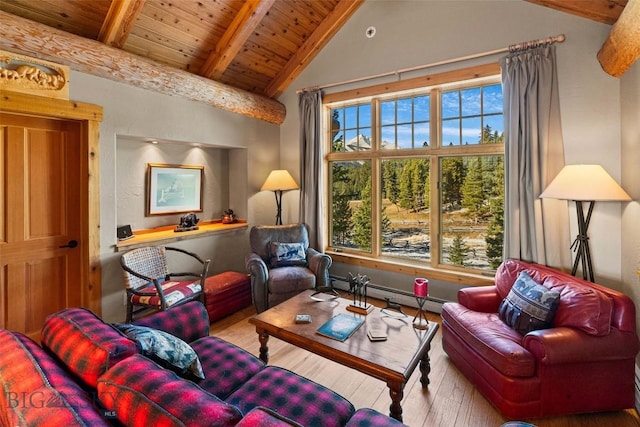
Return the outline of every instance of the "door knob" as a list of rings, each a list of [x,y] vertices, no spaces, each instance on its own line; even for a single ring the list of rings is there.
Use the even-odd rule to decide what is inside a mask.
[[[74,248],[78,246],[78,242],[75,240],[71,240],[65,245],[59,246],[59,248]]]

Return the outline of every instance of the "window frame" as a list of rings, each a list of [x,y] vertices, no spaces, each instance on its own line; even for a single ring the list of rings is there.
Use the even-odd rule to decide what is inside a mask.
[[[387,270],[413,274],[428,274],[433,278],[468,284],[487,284],[483,279],[478,283],[479,278],[493,276],[493,272],[442,263],[440,237],[442,215],[430,220],[430,261],[418,261],[381,254],[381,243],[380,211],[382,193],[380,188],[383,159],[405,159],[418,157],[429,159],[431,171],[437,171],[437,179],[430,179],[430,212],[439,212],[441,203],[439,187],[440,173],[439,161],[442,157],[504,155],[504,144],[485,144],[450,146],[441,147],[442,120],[440,113],[440,93],[452,90],[501,83],[499,63],[492,63],[390,83],[325,95],[323,99],[323,110],[324,126],[323,137],[325,176],[325,219],[325,240],[329,245],[324,249],[338,261],[366,266],[370,265]],[[334,247],[330,238],[332,217],[331,200],[331,161],[371,160],[372,220],[372,230],[371,253],[340,247]],[[429,147],[384,149],[380,147],[382,126],[379,122],[379,109],[382,101],[425,95],[430,96],[429,126],[430,138]],[[343,106],[359,105],[363,103],[371,103],[371,130],[372,146],[371,150],[352,152],[331,152],[331,110]]]

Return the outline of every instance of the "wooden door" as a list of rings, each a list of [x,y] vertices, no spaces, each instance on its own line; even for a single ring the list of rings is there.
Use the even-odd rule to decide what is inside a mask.
[[[83,257],[81,191],[82,187],[81,146],[81,127],[80,122],[0,113],[0,138],[2,145],[0,152],[0,257],[0,327],[21,332],[37,339],[46,316],[67,307],[82,305],[81,283],[83,275],[82,261]]]

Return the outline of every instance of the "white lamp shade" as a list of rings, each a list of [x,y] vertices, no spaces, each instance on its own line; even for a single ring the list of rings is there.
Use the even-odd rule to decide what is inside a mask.
[[[273,170],[269,175],[261,188],[261,191],[270,190],[270,191],[289,190],[293,190],[299,188],[297,184],[287,170]]]
[[[578,201],[629,201],[632,199],[609,174],[605,170],[601,165],[566,165],[560,172],[540,195],[540,198],[547,198]]]

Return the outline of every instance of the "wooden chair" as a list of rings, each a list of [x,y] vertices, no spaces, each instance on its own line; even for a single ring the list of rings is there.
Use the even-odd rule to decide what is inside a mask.
[[[134,314],[149,308],[163,311],[172,306],[195,300],[203,301],[204,280],[207,276],[210,260],[203,261],[200,257],[193,253],[178,248],[177,247],[144,247],[132,250],[123,254],[120,261],[124,272],[125,285],[127,294],[127,309],[126,322],[132,322]],[[192,264],[196,262],[203,266],[200,273],[187,272],[170,273],[167,264],[167,251],[174,252],[189,257],[184,259]],[[174,280],[173,277],[189,277],[196,278],[196,280]]]

